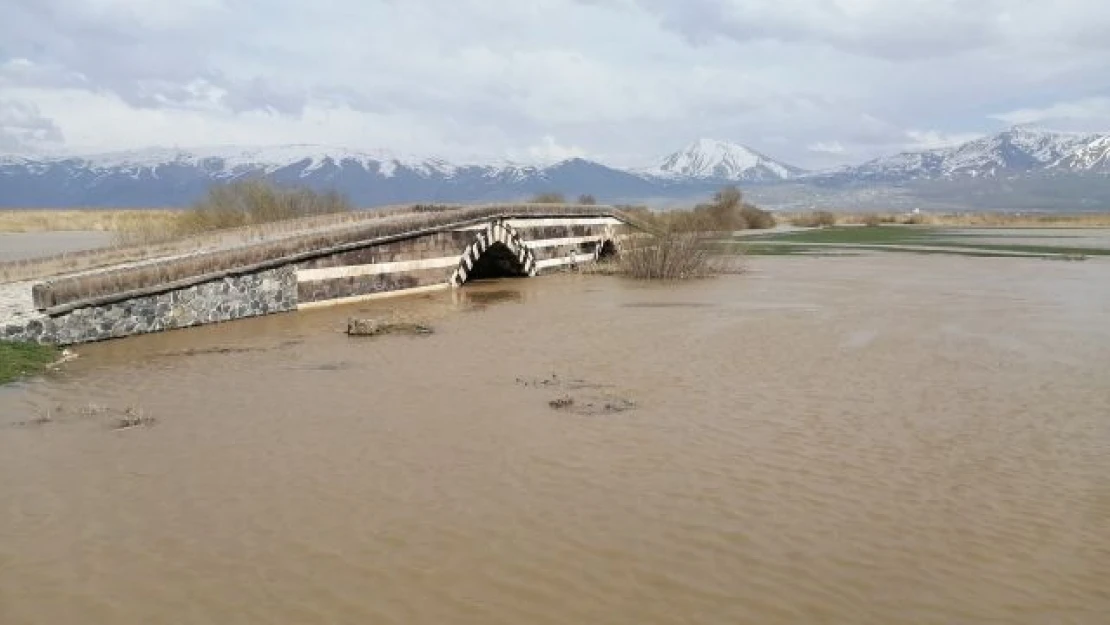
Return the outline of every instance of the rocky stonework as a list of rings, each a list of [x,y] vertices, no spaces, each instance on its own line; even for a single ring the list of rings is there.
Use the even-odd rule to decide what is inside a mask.
[[[52,320],[44,315],[28,320],[21,320],[14,323],[10,322],[0,326],[0,340],[14,342],[53,343],[53,327]]]
[[[48,342],[63,345],[89,342],[294,310],[297,306],[297,286],[294,268],[288,266],[252,274],[226,278],[160,294],[139,297],[101,306],[82,308],[52,318],[42,317],[17,325],[10,325],[0,328],[0,339],[14,341]]]

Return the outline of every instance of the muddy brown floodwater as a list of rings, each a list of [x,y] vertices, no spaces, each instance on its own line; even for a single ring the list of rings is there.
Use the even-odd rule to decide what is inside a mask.
[[[598,623],[1106,624],[1110,603],[1110,263],[902,256],[756,259],[749,274],[668,286],[642,286],[611,278],[571,275],[491,283],[422,297],[280,316],[91,345],[59,374],[0,392],[0,618],[4,625],[158,623],[406,623],[543,624]],[[342,335],[345,317],[395,309],[433,323],[435,335],[357,340]]]

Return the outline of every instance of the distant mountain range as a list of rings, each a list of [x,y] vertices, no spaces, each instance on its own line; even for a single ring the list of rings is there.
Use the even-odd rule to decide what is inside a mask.
[[[856,182],[890,182],[901,183],[925,180],[946,180],[1020,177],[1032,173],[1051,173],[1081,175],[1090,174],[1110,176],[1110,134],[1072,134],[1021,127],[1016,127],[1004,132],[971,141],[952,147],[916,152],[908,152],[872,160],[861,165],[828,172],[813,173],[810,177],[821,180]]]
[[[451,163],[441,159],[404,157],[395,154],[306,145],[292,145],[262,148],[156,149],[83,156],[0,156],[0,207],[117,206],[182,206],[197,200],[212,184],[262,176],[280,184],[298,184],[340,191],[362,206],[410,202],[467,202],[523,199],[540,192],[560,191],[571,198],[588,192],[604,202],[677,203],[705,197],[726,184],[740,184],[750,196],[771,206],[862,207],[869,202],[882,206],[912,205],[970,207],[1110,208],[1110,135],[1079,135],[1019,127],[950,148],[904,153],[834,170],[809,172],[774,159],[742,145],[703,138],[661,159],[656,167],[638,170],[619,169],[586,159],[571,159],[545,166],[510,163]]]

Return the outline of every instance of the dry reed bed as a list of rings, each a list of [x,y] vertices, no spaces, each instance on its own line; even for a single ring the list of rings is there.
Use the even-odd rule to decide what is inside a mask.
[[[617,216],[637,225],[640,220],[605,206],[533,204],[462,206],[410,206],[356,219],[348,214],[313,217],[260,227],[269,232],[269,240],[217,250],[159,259],[129,266],[58,278],[35,286],[33,291],[36,307],[55,313],[85,305],[105,303],[149,291],[154,292],[183,287],[237,273],[246,273],[381,242],[408,238],[501,217]]]
[[[117,232],[142,227],[164,227],[174,219],[175,211],[166,209],[7,209],[0,211],[0,232],[25,233],[32,232],[77,231]]]

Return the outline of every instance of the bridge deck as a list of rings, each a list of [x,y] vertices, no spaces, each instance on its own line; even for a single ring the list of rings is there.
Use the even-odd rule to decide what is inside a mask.
[[[488,269],[490,259],[480,259],[492,245],[512,252],[498,262],[514,261],[520,274],[529,275],[567,263],[592,260],[616,230],[645,228],[635,217],[608,206],[531,204],[501,204],[480,206],[418,206],[376,214],[309,219],[282,224],[266,239],[243,244],[219,246],[184,252],[49,278],[32,286],[33,311],[22,311],[24,298],[18,298],[23,321],[39,319],[52,326],[79,326],[65,341],[99,340],[100,334],[121,335],[181,327],[287,310],[305,305],[443,284],[459,284]],[[0,319],[0,338],[20,337],[13,315]],[[142,308],[138,328],[130,320]]]

